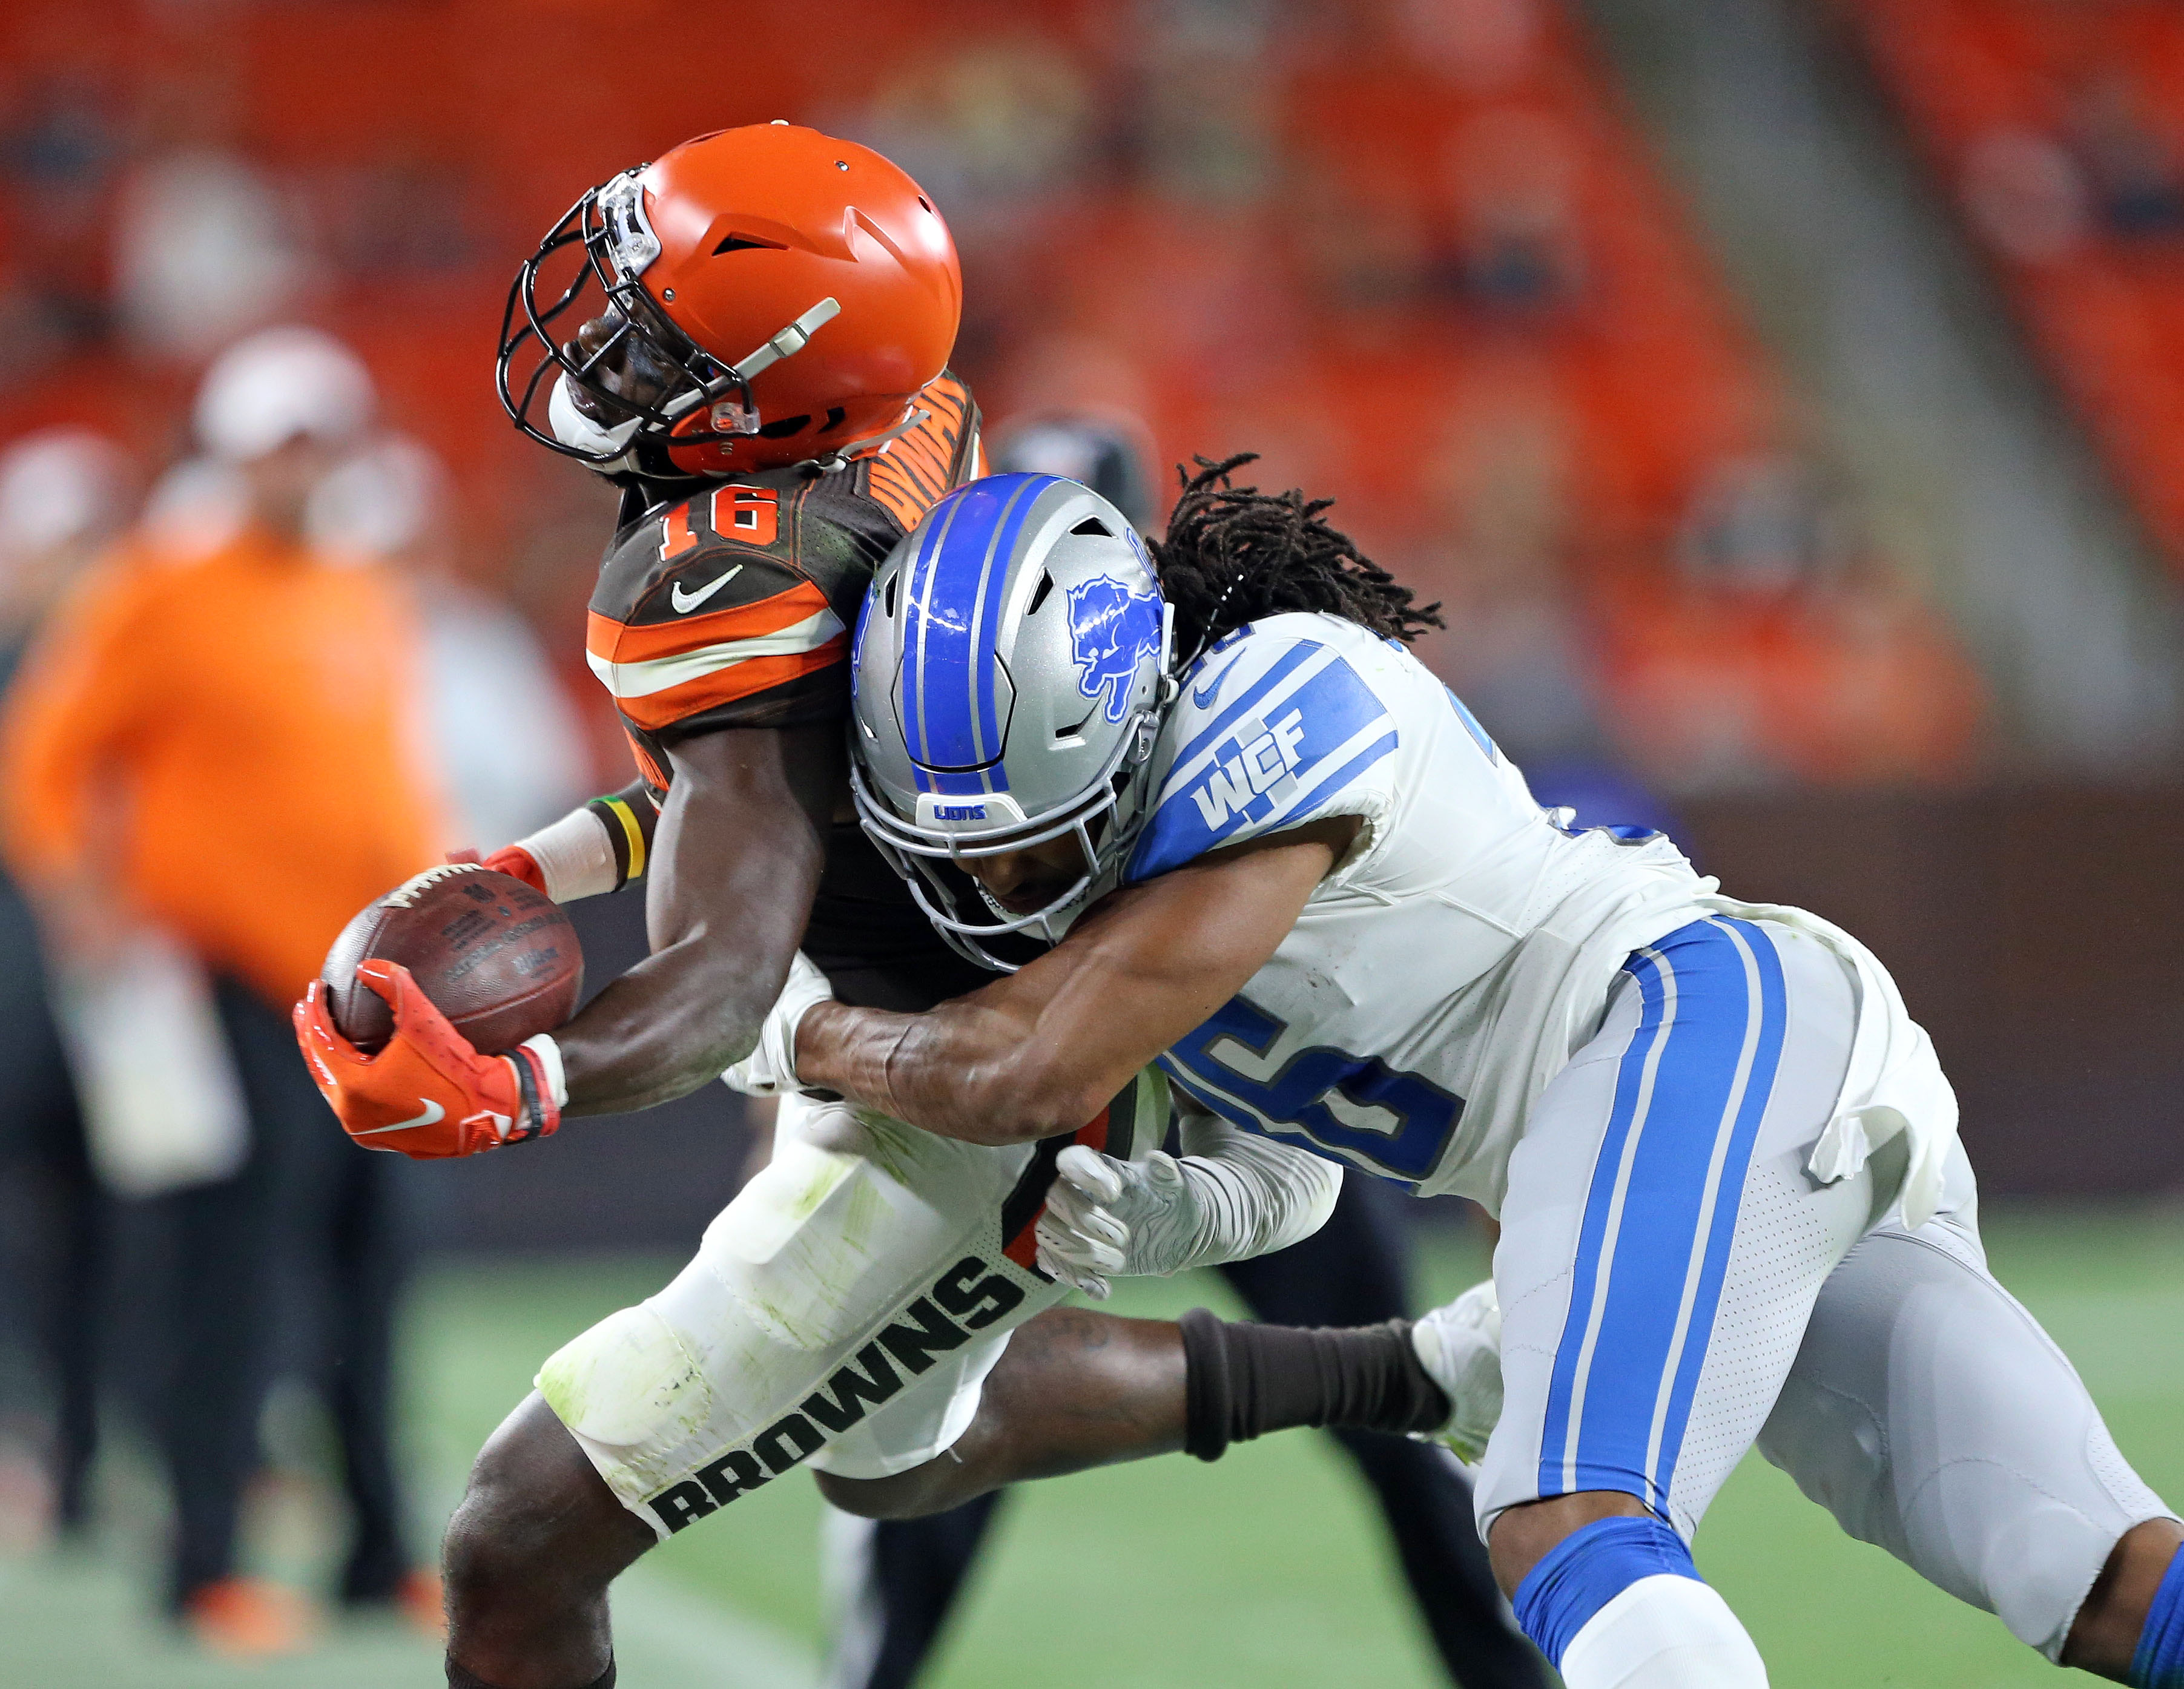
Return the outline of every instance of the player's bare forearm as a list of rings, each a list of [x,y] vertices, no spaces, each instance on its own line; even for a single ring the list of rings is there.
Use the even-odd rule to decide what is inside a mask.
[[[1347,839],[1348,822],[1302,829],[1212,857],[1108,897],[1078,922],[1063,943],[1017,973],[924,1014],[900,1014],[822,1002],[806,1013],[797,1031],[796,1072],[802,1085],[828,1090],[939,1135],[986,1144],[1020,1143],[1079,1129],[1154,1057],[1224,1004],[1271,956]]]
[[[720,731],[688,741],[670,752],[675,775],[654,837],[646,878],[648,923],[655,953],[606,989],[555,1035],[566,1067],[571,1115],[627,1111],[688,1094],[751,1049],[762,1019],[779,992],[805,923],[823,861],[823,835],[841,784],[839,731],[817,728]]]
[[[1037,1020],[1017,1003],[989,1005],[983,991],[924,1014],[905,1014],[822,1001],[807,1012],[797,1031],[797,1075],[806,1086],[837,1092],[853,1101],[944,1136],[994,1145],[1026,1141],[1079,1127],[1096,1111],[1071,1117],[1071,1102],[1050,1079],[1036,1097],[1026,1074]],[[994,1109],[986,1099],[1006,1087],[1017,1106],[1005,1112]],[[1067,1126],[1050,1125],[1056,1118],[1072,1120]]]

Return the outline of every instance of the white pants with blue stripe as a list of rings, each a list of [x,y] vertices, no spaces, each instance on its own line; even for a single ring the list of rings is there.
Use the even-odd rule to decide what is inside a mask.
[[[1817,941],[1773,924],[1718,917],[1694,923],[1634,954],[1613,993],[1601,1031],[1548,1086],[1512,1159],[1494,1270],[1502,1308],[1505,1406],[1476,1490],[1482,1531],[1506,1508],[1545,1497],[1602,1489],[1635,1495],[1689,1540],[1720,1485],[1754,1442],[1855,1536],[1885,1547],[1944,1589],[2001,1616],[2018,1636],[2053,1656],[2116,1539],[2136,1523],[2170,1513],[2123,1462],[2070,1363],[1988,1273],[1977,1241],[1975,1184],[1960,1150],[1951,1167],[1943,1211],[1915,1234],[1883,1219],[1902,1175],[1900,1156],[1829,1186],[1814,1182],[1805,1161],[1837,1103],[1855,1023],[1856,991],[1843,964]]]

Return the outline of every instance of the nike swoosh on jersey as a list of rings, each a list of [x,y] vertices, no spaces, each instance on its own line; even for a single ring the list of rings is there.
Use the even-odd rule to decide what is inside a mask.
[[[686,592],[678,581],[671,587],[671,600],[675,612],[685,614],[703,603],[741,572],[744,565],[738,563],[706,586],[694,592]]]
[[[1228,665],[1217,671],[1210,681],[1192,691],[1192,700],[1195,707],[1204,710],[1211,706],[1233,666]]]
[[[444,1109],[438,1103],[421,1097],[420,1101],[424,1103],[424,1111],[415,1118],[382,1127],[352,1133],[353,1136],[371,1136],[434,1125],[444,1119]]]

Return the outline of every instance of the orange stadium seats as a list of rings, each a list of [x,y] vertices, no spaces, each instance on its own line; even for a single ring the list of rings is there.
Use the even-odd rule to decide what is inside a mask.
[[[357,0],[342,6],[242,5],[76,31],[72,10],[36,4],[0,22],[19,110],[64,63],[127,90],[138,116],[106,192],[161,145],[225,147],[253,159],[298,211],[316,253],[304,305],[371,359],[394,419],[440,450],[488,523],[527,485],[523,447],[495,406],[488,365],[507,275],[579,189],[694,132],[785,115],[852,132],[901,159],[949,212],[965,258],[967,314],[957,359],[991,415],[1036,403],[1120,405],[1145,416],[1165,458],[1257,450],[1265,479],[1340,498],[1339,520],[1432,597],[1462,586],[1463,534],[1496,500],[1535,505],[1540,568],[1564,577],[1616,673],[1642,663],[1652,619],[1625,607],[1681,603],[1670,558],[1696,497],[1721,463],[1797,445],[1774,367],[1747,333],[1573,19],[1558,0],[1348,0],[1268,18],[1173,8],[1117,14],[1090,1],[890,0],[859,8],[857,53],[785,8],[671,8],[662,0],[548,0],[515,13],[492,0]],[[1767,753],[1791,775],[1840,769],[1801,730]],[[0,396],[0,426],[47,405],[36,381]],[[160,375],[152,408],[173,441],[184,381]],[[71,390],[81,362],[47,369],[46,388]]]
[[[2092,0],[2066,6],[2040,0],[1852,0],[1852,9],[1873,61],[2015,303],[2034,343],[2093,436],[2173,568],[2184,567],[2184,13],[2161,0]]]

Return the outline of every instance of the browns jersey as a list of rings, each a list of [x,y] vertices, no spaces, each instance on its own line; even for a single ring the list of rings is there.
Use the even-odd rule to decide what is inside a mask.
[[[616,699],[647,782],[663,792],[670,780],[667,747],[713,731],[824,723],[849,714],[850,635],[873,570],[948,489],[984,473],[975,403],[961,381],[944,374],[919,397],[928,419],[880,453],[816,478],[800,469],[774,471],[711,486],[676,503],[652,507],[618,531],[610,546],[588,617],[588,659]],[[990,978],[948,949],[854,819],[828,828],[824,868],[802,947],[847,1002],[913,1012],[977,987]]]
[[[615,698],[649,781],[662,789],[667,782],[666,747],[681,739],[727,728],[806,725],[848,714],[850,633],[872,571],[944,492],[982,473],[976,405],[961,380],[944,373],[919,396],[924,420],[878,453],[826,475],[788,469],[715,485],[671,504],[655,507],[617,532],[609,548],[588,615],[587,648],[590,665]]]

